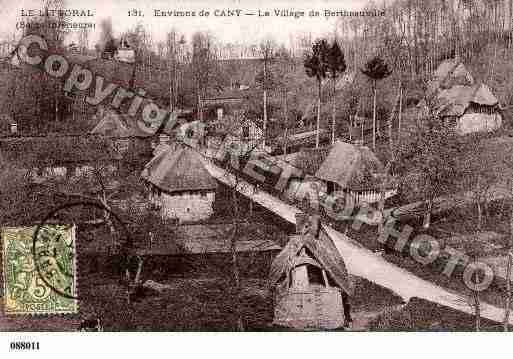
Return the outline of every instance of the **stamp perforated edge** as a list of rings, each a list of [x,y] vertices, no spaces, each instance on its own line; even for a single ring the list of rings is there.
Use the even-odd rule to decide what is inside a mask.
[[[79,314],[79,303],[77,298],[72,299],[73,303],[73,310],[61,311],[6,311],[6,301],[7,285],[6,272],[4,268],[5,264],[6,251],[6,247],[4,244],[4,232],[11,229],[30,228],[34,228],[34,230],[39,226],[43,225],[42,223],[34,226],[12,227],[0,227],[0,245],[2,248],[2,275],[4,283],[3,288],[3,315],[8,316],[31,316],[35,317],[56,316],[76,315]],[[76,250],[77,246],[76,241],[76,224],[71,224],[71,234],[73,246],[73,268],[74,272],[73,285],[76,298],[78,295],[78,256]]]

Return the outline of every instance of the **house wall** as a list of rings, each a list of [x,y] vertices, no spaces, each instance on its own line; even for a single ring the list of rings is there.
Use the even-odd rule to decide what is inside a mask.
[[[263,147],[263,141],[262,143],[263,135],[263,130],[259,128],[256,124],[251,121],[246,119],[242,122],[241,127],[237,129],[236,137],[231,139],[235,142],[240,143],[242,153],[248,153],[254,150],[261,150]],[[232,135],[228,137],[233,137]]]
[[[291,179],[285,192],[286,198],[291,201],[300,202],[308,201],[311,205],[315,205],[315,197],[320,191],[327,193],[327,185],[323,182],[315,179],[302,181],[298,179]],[[347,208],[358,207],[364,203],[369,204],[380,202],[382,194],[378,191],[350,191],[345,193],[345,200],[349,203],[353,203]],[[397,189],[391,189],[386,191],[385,192],[385,199],[390,198],[397,194]],[[335,191],[340,191],[340,188],[336,188]]]
[[[274,324],[278,326],[293,328],[302,330],[307,328],[316,329],[334,329],[344,327],[344,312],[341,292],[340,288],[330,286],[327,282],[326,274],[322,268],[317,269],[323,271],[323,284],[312,282],[309,278],[308,271],[314,266],[301,265],[291,270],[292,282],[290,288],[286,282],[284,287],[278,287],[275,293],[275,311]]]
[[[173,194],[162,193],[153,200],[161,207],[162,216],[168,218],[178,218],[182,222],[192,222],[207,219],[213,214],[213,205],[215,198],[215,192],[211,191],[207,192],[184,192]]]
[[[457,124],[457,133],[461,135],[478,132],[490,132],[494,131],[498,129],[502,126],[502,116],[498,113],[489,114],[485,113],[466,113],[458,119]]]
[[[32,169],[32,180],[37,181],[47,180],[59,178],[70,177],[75,177],[73,178],[92,176],[94,168],[93,166],[75,164],[72,166],[59,166],[35,168]],[[112,165],[108,165],[102,168],[105,173],[114,174],[117,170],[116,166]]]
[[[275,312],[273,324],[277,326],[301,330],[308,329],[324,329],[333,330],[344,326],[344,312],[341,293],[340,289],[333,287],[310,287],[306,288],[291,288],[278,294],[275,299]]]
[[[356,206],[363,204],[363,203],[370,204],[379,202],[381,199],[382,193],[378,191],[349,191],[346,195],[346,200],[352,203]],[[387,199],[395,195],[398,192],[394,189],[390,190],[386,190],[384,194],[386,200]]]

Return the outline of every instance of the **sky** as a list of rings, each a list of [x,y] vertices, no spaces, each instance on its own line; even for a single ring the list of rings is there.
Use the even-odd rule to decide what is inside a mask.
[[[96,29],[91,36],[91,48],[97,42],[100,22],[103,18],[112,17],[115,36],[141,22],[151,32],[155,42],[163,40],[166,32],[173,28],[189,37],[196,31],[209,31],[220,41],[233,43],[242,42],[257,43],[271,34],[278,42],[286,44],[293,33],[310,33],[314,37],[333,31],[337,17],[324,17],[324,9],[337,10],[358,10],[366,4],[368,0],[255,0],[152,0],[65,0],[68,9],[92,10],[94,17],[74,17],[72,21],[96,23]],[[16,24],[29,18],[21,16],[21,10],[40,9],[41,0],[0,0],[0,39],[4,39],[16,32]],[[165,11],[179,10],[184,11],[196,11],[196,17],[163,17],[154,15],[154,9]],[[298,18],[274,16],[274,9],[283,10],[304,11],[306,16]],[[229,10],[241,10],[241,16],[214,16],[216,10],[218,12]],[[127,16],[130,9],[140,10],[144,16]],[[321,13],[321,17],[308,17],[309,10],[316,10]],[[199,16],[201,9],[210,12],[209,17]],[[267,9],[271,16],[265,17],[258,16],[258,10],[263,14]],[[256,15],[243,15],[250,12]]]

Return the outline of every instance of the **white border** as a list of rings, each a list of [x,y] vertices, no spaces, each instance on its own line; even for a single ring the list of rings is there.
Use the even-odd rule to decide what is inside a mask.
[[[326,333],[163,333],[83,333],[0,333],[0,354],[2,358],[23,357],[79,359],[84,358],[185,358],[225,358],[244,359],[281,358],[285,359],[344,358],[406,358],[410,359],[459,358],[484,358],[510,356],[509,344],[511,340],[511,334],[503,333],[353,333],[346,332]],[[40,351],[13,352],[9,350],[10,341],[39,341]]]

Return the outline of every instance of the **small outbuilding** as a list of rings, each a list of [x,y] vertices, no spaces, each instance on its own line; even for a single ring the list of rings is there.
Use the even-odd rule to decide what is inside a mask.
[[[395,184],[387,173],[386,168],[376,156],[368,147],[346,143],[338,140],[331,148],[326,158],[322,163],[315,176],[327,182],[328,186],[328,193],[339,191],[343,191],[346,196],[346,201],[357,205],[375,203],[388,198],[396,194]]]
[[[270,280],[274,290],[274,325],[284,327],[305,330],[321,330],[343,328],[350,320],[348,297],[353,294],[353,286],[346,269],[345,264],[337,249],[331,241],[320,229],[319,217],[315,216],[308,218],[304,215],[297,215],[296,220],[299,234],[292,236],[287,244],[274,260],[271,267]]]

